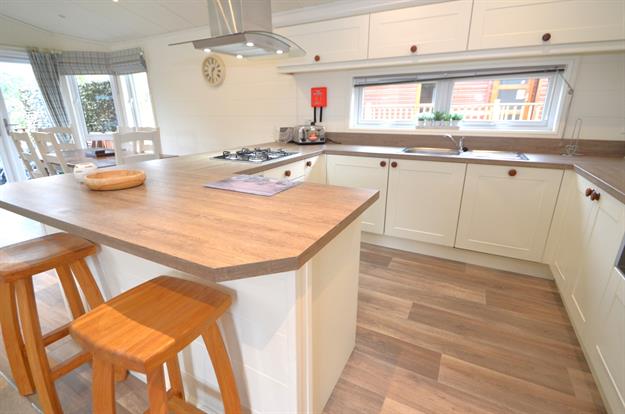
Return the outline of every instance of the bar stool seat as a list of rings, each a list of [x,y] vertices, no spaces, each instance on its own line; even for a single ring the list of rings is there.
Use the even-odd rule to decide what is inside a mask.
[[[91,359],[91,355],[83,351],[66,360],[51,366],[46,353],[46,347],[69,335],[69,323],[61,326],[47,333],[42,333],[36,302],[33,279],[37,274],[55,269],[74,319],[85,313],[85,307],[78,289],[79,285],[90,309],[105,302],[85,261],[86,257],[96,253],[96,245],[79,237],[64,233],[56,233],[0,248],[0,322],[4,344],[12,373],[19,391],[23,395],[29,395],[36,391],[44,414],[62,414],[62,408],[54,385],[55,381]],[[124,379],[125,371],[116,370],[116,379]]]
[[[82,258],[95,254],[96,246],[87,240],[65,233],[56,233],[35,239],[14,244],[0,249],[0,280],[10,282],[24,277],[28,277],[54,268],[61,264],[74,262]]]
[[[228,355],[223,343],[216,321],[232,305],[230,296],[216,289],[190,281],[166,276],[160,276],[123,293],[75,320],[70,327],[70,334],[84,349],[93,354],[93,412],[98,413],[114,413],[115,408],[112,365],[146,373],[148,380],[148,395],[150,403],[150,413],[166,413],[168,409],[184,412],[200,412],[184,400],[184,392],[177,354],[199,336],[203,337],[217,377],[226,414],[240,413],[240,403]],[[163,364],[167,365],[171,388],[168,394],[165,389]]]

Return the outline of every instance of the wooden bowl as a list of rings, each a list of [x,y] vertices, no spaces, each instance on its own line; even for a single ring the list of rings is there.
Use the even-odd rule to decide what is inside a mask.
[[[143,184],[146,178],[145,173],[139,170],[112,170],[93,173],[86,175],[84,179],[84,182],[89,189],[97,191],[106,191],[126,189],[138,186]]]

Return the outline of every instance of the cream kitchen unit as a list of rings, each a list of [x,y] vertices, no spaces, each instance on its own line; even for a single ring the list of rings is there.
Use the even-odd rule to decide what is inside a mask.
[[[326,182],[326,175],[325,156],[323,155],[312,157],[304,160],[300,160],[264,171],[257,174],[267,177],[278,179],[285,179],[325,184]]]
[[[562,170],[554,169],[431,161],[361,157],[357,156],[327,155],[327,184],[378,189],[381,197],[363,216],[363,231],[377,234],[529,261],[541,263],[563,174]]]
[[[307,52],[305,56],[286,59],[280,65],[282,72],[291,73],[287,68],[293,67],[293,72],[312,70],[322,64],[358,61],[355,67],[367,67],[368,60],[375,59],[374,66],[383,66],[383,59],[389,59],[389,64],[407,64],[406,57],[484,50],[490,58],[514,53],[515,48],[534,47],[537,55],[556,52],[559,45],[576,45],[578,51],[593,52],[598,47],[611,50],[623,50],[625,37],[625,2],[606,0],[589,1],[585,0],[456,0],[354,16],[277,28],[276,32],[290,38]],[[467,54],[468,58],[476,59],[474,54]]]
[[[465,174],[466,164],[429,161],[391,160],[388,181],[385,234],[413,240],[449,246],[454,246],[455,236]]]
[[[380,191],[379,199],[361,216],[362,230],[377,234],[383,234],[386,211],[387,187],[389,166],[390,162],[388,158],[378,158],[351,156],[333,155],[327,155],[327,183],[333,185],[376,189]]]
[[[287,59],[289,65],[322,63],[366,59],[367,55],[369,28],[369,15],[350,17],[286,27],[276,29],[275,32],[288,38],[307,51],[305,56]]]
[[[550,227],[563,174],[562,170],[475,164],[469,164],[467,168],[455,246],[461,248],[537,262],[541,261]]]
[[[625,205],[572,171],[566,171],[553,229],[549,244],[554,253],[550,264],[563,301],[605,399],[613,413],[625,411],[625,277],[615,265],[625,232]]]
[[[558,0],[554,1],[532,0],[474,0],[468,49],[473,50],[496,48],[531,46],[546,44],[558,44],[599,41],[618,40],[625,38],[625,2],[617,1]]]
[[[465,51],[471,16],[472,1],[468,0],[456,1],[432,4],[371,14],[370,22],[369,51],[368,55],[369,59],[403,56],[414,54],[423,54]]]

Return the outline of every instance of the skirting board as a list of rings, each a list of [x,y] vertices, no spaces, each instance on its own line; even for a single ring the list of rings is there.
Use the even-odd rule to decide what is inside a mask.
[[[390,248],[422,254],[476,265],[547,279],[553,280],[553,276],[549,267],[545,264],[493,255],[461,249],[445,246],[437,245],[383,235],[363,232],[362,237],[363,242]]]

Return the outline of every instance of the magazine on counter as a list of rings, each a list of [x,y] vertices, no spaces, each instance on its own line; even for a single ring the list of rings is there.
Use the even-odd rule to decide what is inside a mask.
[[[225,190],[245,193],[263,196],[272,196],[281,192],[287,190],[300,184],[300,182],[274,179],[260,176],[248,175],[237,175],[226,179],[208,183],[204,186],[208,188]]]

